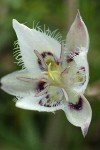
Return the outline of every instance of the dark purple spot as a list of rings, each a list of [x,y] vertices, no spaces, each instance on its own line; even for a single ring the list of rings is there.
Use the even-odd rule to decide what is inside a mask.
[[[39,58],[38,60],[38,64],[41,65],[41,62]]]
[[[67,55],[67,60],[66,58],[67,63],[68,63],[72,62],[75,56],[79,55],[79,51],[73,51],[75,52],[71,52],[71,53]]]
[[[40,59],[38,59],[38,62],[40,69],[44,71],[45,69],[42,64]]]
[[[42,98],[39,102],[39,105],[46,107],[50,107],[52,106],[48,103],[47,102],[43,103],[44,98],[43,100]]]
[[[79,70],[83,70],[85,73],[85,67],[83,66],[79,68],[81,69]]]
[[[54,104],[53,103],[53,107],[56,107],[58,105]]]
[[[85,72],[85,68],[86,67],[82,66],[78,69],[77,73],[82,73],[82,71]]]
[[[46,95],[46,99],[49,99],[50,96],[48,95],[50,94]]]
[[[54,55],[50,52],[47,52],[47,55],[53,56]]]
[[[41,53],[41,55],[44,59],[47,55],[53,56],[54,55],[50,52],[45,52]]]
[[[47,52],[43,52],[41,55],[44,59],[45,57]]]
[[[67,63],[69,63],[73,61],[73,59],[69,54],[67,57]]]
[[[52,106],[48,104],[44,104],[45,107],[50,107]]]
[[[59,105],[61,101],[58,101],[54,103],[53,106],[54,107],[58,106]]]
[[[83,102],[83,100],[81,96],[80,95],[79,100],[76,104],[70,103],[69,104],[70,109],[73,109],[78,111],[82,110]]]
[[[52,107],[50,105],[46,105],[46,107]]]
[[[37,85],[36,90],[37,92],[41,92],[43,89],[44,91],[45,85],[46,82],[43,81],[39,81]]]
[[[39,103],[40,105],[44,105],[42,103],[42,100],[40,100]]]
[[[76,51],[75,54],[75,56],[79,55],[79,51]]]
[[[59,65],[60,63],[61,62],[56,60],[56,64]]]

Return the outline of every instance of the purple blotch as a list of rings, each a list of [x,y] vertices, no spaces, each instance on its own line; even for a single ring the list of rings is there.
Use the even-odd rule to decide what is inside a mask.
[[[40,105],[44,105],[42,103],[42,100],[40,100],[39,103]]]
[[[40,59],[38,59],[39,68],[44,71],[45,70],[44,67],[43,67]]]
[[[39,81],[37,85],[36,90],[38,92],[42,92],[40,91],[44,90],[45,87],[44,86],[46,82],[42,81]]]
[[[66,58],[67,63],[68,63],[72,62],[75,56],[79,55],[79,51],[73,51],[75,52],[71,52],[71,53],[67,55],[67,60]]]
[[[67,63],[69,63],[73,61],[73,59],[69,54],[67,57]]]
[[[46,56],[47,55],[53,56],[54,55],[50,52],[44,52],[42,53],[41,54],[41,55],[44,59]]]
[[[50,94],[46,95],[46,99],[48,99],[49,101],[50,96],[48,95]]]
[[[81,73],[83,70],[85,73],[85,68],[86,67],[82,66],[78,69],[77,73]]]
[[[83,102],[83,100],[81,96],[80,95],[79,100],[76,104],[70,103],[69,104],[70,109],[73,109],[78,111],[82,110]]]
[[[51,107],[51,105],[50,104],[45,102],[46,103],[43,103],[43,99],[42,98],[39,102],[39,105],[46,107]]]
[[[85,67],[83,66],[79,68],[81,69],[79,70],[83,70],[85,73]]]

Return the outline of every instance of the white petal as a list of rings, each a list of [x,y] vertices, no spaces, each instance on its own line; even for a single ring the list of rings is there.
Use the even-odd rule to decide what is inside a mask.
[[[61,109],[63,109],[64,105],[63,104],[57,105],[59,106],[51,107],[45,106],[40,104],[40,102],[42,99],[46,102],[45,96],[37,97],[33,96],[35,95],[31,93],[25,97],[21,99],[18,99],[17,103],[16,101],[16,107],[18,107],[24,109],[32,110],[41,111],[51,112]]]
[[[64,110],[68,120],[69,120],[69,122],[78,127],[81,127],[83,135],[84,136],[87,134],[88,128],[90,124],[92,116],[92,112],[90,104],[88,102],[85,97],[81,95],[80,97],[79,95],[79,99],[76,104],[70,103],[65,103],[65,107]]]
[[[72,25],[68,33],[67,38],[67,47],[69,51],[73,51],[77,48],[79,48],[84,47],[85,49],[83,50],[87,51],[89,47],[89,37],[87,29],[84,22],[83,21],[80,15],[79,10],[76,16],[75,20]]]
[[[69,88],[70,88],[77,92],[78,93],[84,93],[85,90],[87,86],[89,78],[89,69],[87,59],[86,53],[85,52],[81,52],[81,53],[73,58],[73,60],[69,65],[69,71],[66,77],[68,81],[67,81]],[[78,82],[80,81],[76,81],[78,80],[76,79],[79,74],[81,79],[82,77],[82,81]]]
[[[1,89],[2,89],[6,92],[12,95],[21,96],[23,96],[32,91],[34,91],[36,84],[33,79],[32,81],[31,79],[31,82],[24,81],[21,79],[20,81],[20,78],[24,77],[27,78],[33,78],[32,74],[29,73],[25,70],[21,71],[17,71],[12,73],[5,76],[1,79]]]
[[[36,50],[40,53],[45,52],[43,51],[48,51],[53,53],[54,54],[58,57],[60,57],[60,51],[61,47],[60,43],[53,38],[47,35],[45,35],[47,34],[42,32],[35,30],[37,29],[31,29],[15,20],[13,20],[13,27],[15,31],[18,38],[18,40],[21,52],[22,58],[23,61],[26,67],[30,72],[34,73],[35,76],[40,75],[41,70],[40,69],[38,64],[36,54],[35,56],[34,50]]]
[[[89,68],[86,56],[84,52],[82,53],[80,53],[79,57],[77,57],[75,58],[75,62],[77,66],[76,69],[76,74],[78,70],[79,71],[81,75],[82,77],[83,75],[83,79],[82,83],[74,83],[74,87],[73,88],[76,92],[83,93],[84,93],[84,92],[87,87],[87,86],[89,79]]]

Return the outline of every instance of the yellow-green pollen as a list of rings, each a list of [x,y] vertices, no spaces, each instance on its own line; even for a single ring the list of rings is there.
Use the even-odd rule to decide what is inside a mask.
[[[84,78],[83,78],[82,74],[76,74],[75,79],[76,82],[83,82]]]

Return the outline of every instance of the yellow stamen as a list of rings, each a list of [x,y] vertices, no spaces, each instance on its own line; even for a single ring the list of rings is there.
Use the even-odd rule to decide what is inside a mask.
[[[50,62],[48,66],[48,71],[44,72],[41,73],[48,75],[48,78],[53,80],[55,83],[59,83],[60,79],[60,71],[56,70],[51,70],[52,67],[52,63]]]
[[[51,78],[53,81],[54,79],[51,69],[51,63],[49,63],[48,68],[48,74]]]

